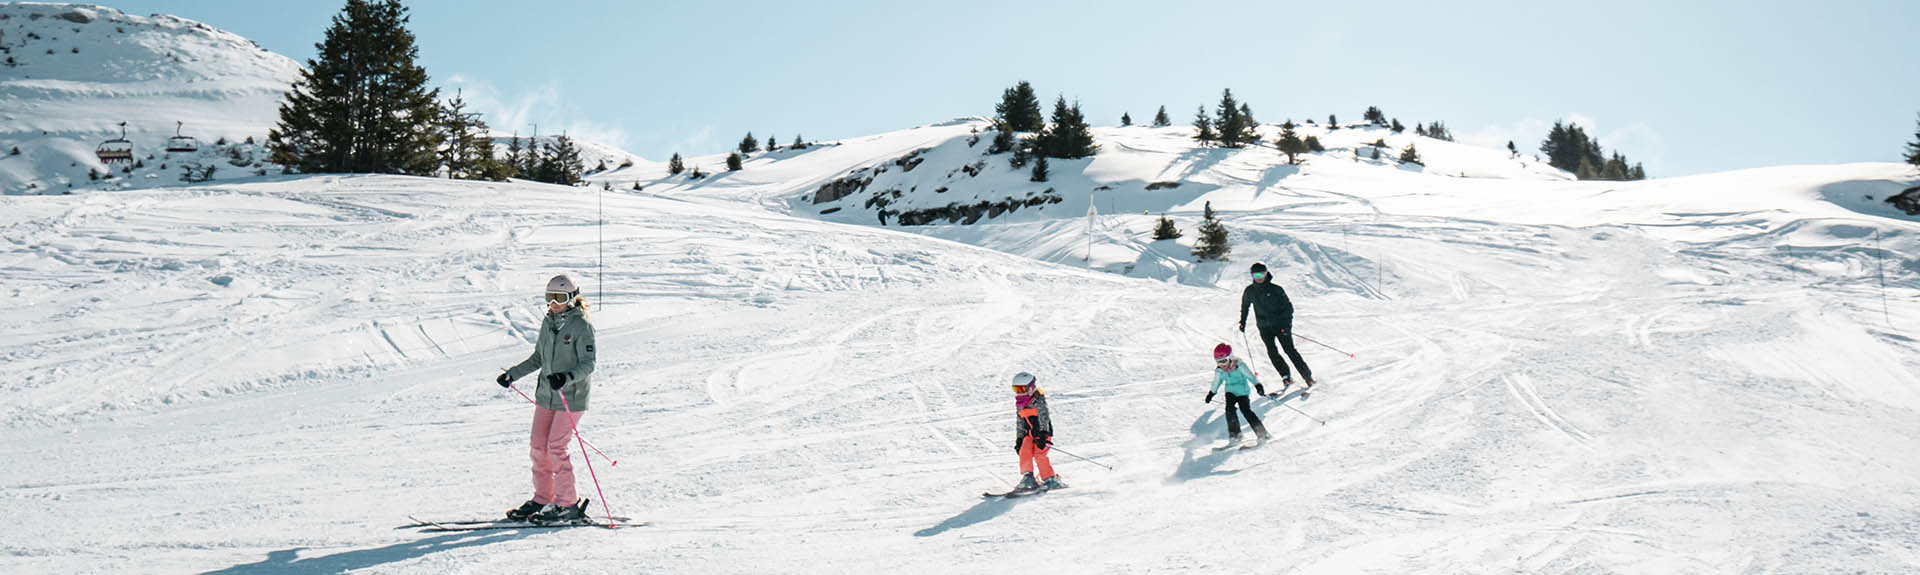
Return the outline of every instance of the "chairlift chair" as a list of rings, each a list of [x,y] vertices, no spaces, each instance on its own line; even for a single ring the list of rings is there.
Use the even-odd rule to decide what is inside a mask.
[[[172,153],[178,152],[183,153],[187,153],[196,152],[198,148],[198,141],[193,137],[181,135],[180,130],[184,123],[176,121],[176,136],[169,138],[166,145],[165,151]]]
[[[122,133],[121,137],[104,141],[96,147],[96,155],[101,162],[111,164],[117,162],[133,162],[133,144],[126,137],[126,122],[121,122]]]

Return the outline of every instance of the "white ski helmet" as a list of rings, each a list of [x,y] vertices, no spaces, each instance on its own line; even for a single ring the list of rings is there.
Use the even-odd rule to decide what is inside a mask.
[[[1021,372],[1013,376],[1012,385],[1016,388],[1030,389],[1035,386],[1037,379],[1029,373],[1025,372]]]
[[[571,304],[578,301],[578,288],[566,274],[553,276],[547,284],[546,291],[549,296],[547,300],[550,303],[564,303]],[[556,294],[564,294],[569,297],[563,301],[556,301],[552,296]]]

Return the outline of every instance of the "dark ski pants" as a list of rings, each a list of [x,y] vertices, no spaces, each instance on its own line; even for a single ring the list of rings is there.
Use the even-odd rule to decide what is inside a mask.
[[[1307,381],[1313,381],[1310,369],[1295,346],[1291,333],[1288,329],[1277,327],[1262,326],[1258,327],[1260,340],[1264,343],[1269,359],[1283,378],[1289,377],[1290,372],[1287,364],[1280,355],[1280,350],[1284,349],[1287,356],[1298,369],[1302,378]],[[1276,341],[1280,344],[1276,348]]]
[[[1258,437],[1264,439],[1268,437],[1268,433],[1264,427],[1262,422],[1250,407],[1250,400],[1248,396],[1237,395],[1232,393],[1227,393],[1225,403],[1226,416],[1230,438],[1238,438],[1240,434],[1240,417],[1243,413],[1250,426]]]

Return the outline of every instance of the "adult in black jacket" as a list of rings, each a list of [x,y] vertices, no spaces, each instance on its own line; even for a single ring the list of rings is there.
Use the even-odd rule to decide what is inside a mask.
[[[1291,333],[1293,307],[1286,293],[1280,286],[1273,284],[1266,264],[1257,262],[1251,266],[1252,283],[1245,288],[1240,306],[1239,330],[1244,332],[1249,308],[1256,312],[1258,333],[1261,341],[1265,346],[1270,360],[1281,375],[1284,384],[1291,385],[1292,380],[1288,366],[1279,353],[1282,347],[1309,387],[1315,383],[1310,369],[1295,346]]]

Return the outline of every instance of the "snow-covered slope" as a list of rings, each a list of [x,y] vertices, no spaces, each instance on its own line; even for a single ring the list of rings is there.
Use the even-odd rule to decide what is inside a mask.
[[[0,156],[0,189],[9,194],[65,192],[69,183],[82,187],[93,185],[88,170],[108,171],[94,155],[97,144],[120,136],[119,122],[127,122],[127,136],[142,162],[165,163],[165,143],[176,131],[176,122],[185,123],[183,134],[195,136],[209,149],[218,140],[263,139],[275,119],[279,98],[298,77],[299,65],[288,58],[263,50],[248,39],[192,21],[168,15],[134,16],[104,7],[79,4],[12,3],[0,6],[0,44],[14,65],[0,65],[0,99],[8,103],[0,114],[0,154],[18,148],[22,154]]]
[[[0,526],[0,571],[517,571],[560,564],[593,572],[972,572],[1019,567],[1054,572],[1701,572],[1910,571],[1920,566],[1920,376],[1920,263],[1915,222],[1834,207],[1896,172],[1871,165],[1786,168],[1663,181],[1521,209],[1497,179],[1348,174],[1337,192],[1219,187],[1177,205],[1214,198],[1236,240],[1233,263],[1182,265],[1184,284],[1082,270],[926,237],[948,235],[1015,254],[1054,244],[1067,264],[1085,237],[1080,217],[894,230],[771,213],[740,171],[675,193],[607,191],[603,274],[595,208],[577,188],[388,177],[303,177],[174,189],[0,199],[0,276],[17,312],[0,319],[3,417],[0,510],[10,516],[75,518]],[[525,498],[525,403],[491,384],[494,372],[527,354],[541,282],[562,271],[587,284],[604,351],[583,436],[608,455],[593,471],[614,511],[649,522],[633,530],[435,534],[390,529],[407,519],[490,516]],[[1218,404],[1202,404],[1214,342],[1242,343],[1231,327],[1245,263],[1270,261],[1299,306],[1298,333],[1355,355],[1301,342],[1322,386],[1313,397],[1255,403],[1278,441],[1258,451],[1211,453],[1224,434]],[[1009,374],[1038,373],[1051,396],[1060,447],[1115,469],[1054,455],[1071,489],[1013,503],[976,497],[1014,481]],[[1179,262],[1181,248],[1141,241],[1144,219],[1102,221],[1110,250],[1141,243]],[[793,154],[854,165],[853,142]]]
[[[211,180],[226,181],[280,173],[262,144],[277,121],[280,99],[299,78],[300,64],[232,33],[171,15],[135,16],[111,8],[86,4],[0,3],[0,103],[0,194],[53,194],[90,190],[120,190],[179,185],[190,167],[199,178],[212,166]],[[579,141],[579,147],[589,170],[604,161],[611,168],[638,157],[602,143]],[[99,145],[122,137],[122,122],[136,162],[103,163],[95,154]],[[191,152],[167,151],[176,134],[195,138],[198,149]]]

